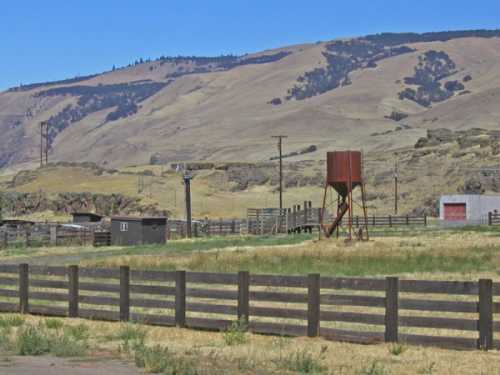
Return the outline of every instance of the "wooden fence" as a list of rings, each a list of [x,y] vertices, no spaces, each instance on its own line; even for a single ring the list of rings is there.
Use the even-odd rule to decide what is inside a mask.
[[[102,230],[99,225],[79,226],[66,225],[58,223],[37,223],[33,225],[5,226],[0,227],[0,248],[19,245],[27,247],[48,246],[60,246],[93,245],[97,234],[99,245],[104,245],[100,232],[109,233]]]
[[[222,236],[233,235],[238,235],[242,233],[242,230],[245,226],[245,221],[237,219],[221,219],[219,220],[201,220],[203,221],[196,220],[192,222],[192,237],[199,237]],[[187,222],[184,220],[177,220],[173,219],[167,221],[167,239],[176,239],[185,238],[187,233]]]
[[[311,201],[305,201],[303,205],[295,205],[291,208],[287,208],[281,210],[275,208],[259,209],[247,209],[248,233],[255,234],[263,234],[286,233],[306,231],[312,231],[313,228],[318,228],[321,222],[322,214],[322,208],[313,208]],[[409,215],[403,216],[373,216],[367,216],[366,225],[373,227],[389,227],[412,226],[427,226],[427,216],[418,217]],[[362,216],[354,216],[352,219],[353,226],[360,227],[365,226],[365,218]],[[326,212],[324,216],[326,223],[333,222],[332,213]],[[342,221],[342,225],[348,225],[349,219],[345,217]]]
[[[500,343],[493,335],[500,330],[500,321],[493,320],[500,311],[500,303],[494,299],[500,296],[500,284],[485,279],[477,281],[441,281],[403,280],[393,277],[383,279],[322,277],[318,274],[301,276],[254,275],[244,271],[236,274],[189,272],[138,271],[123,267],[116,269],[30,266],[22,265],[0,265],[0,311],[38,314],[46,316],[77,317],[113,321],[136,321],[148,324],[202,329],[225,330],[236,319],[247,320],[249,331],[256,333],[296,336],[322,337],[330,340],[360,343],[398,342],[458,349],[500,349]]]
[[[488,223],[490,226],[495,225],[500,225],[500,213],[496,212],[489,212],[488,217]]]

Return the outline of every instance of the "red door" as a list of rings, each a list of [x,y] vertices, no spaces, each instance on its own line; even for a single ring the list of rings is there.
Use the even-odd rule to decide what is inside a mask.
[[[464,203],[445,203],[444,206],[444,218],[445,220],[454,221],[462,221],[466,220],[466,204]]]

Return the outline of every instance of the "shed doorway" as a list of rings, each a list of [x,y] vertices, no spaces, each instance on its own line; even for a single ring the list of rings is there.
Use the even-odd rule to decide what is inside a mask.
[[[466,204],[464,203],[445,203],[444,206],[444,219],[450,221],[465,221],[466,219]]]

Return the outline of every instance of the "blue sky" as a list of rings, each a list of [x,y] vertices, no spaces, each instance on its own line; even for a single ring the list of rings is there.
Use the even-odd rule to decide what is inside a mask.
[[[77,1],[45,0],[16,1],[4,1],[0,6],[0,90],[21,84],[61,79],[108,70],[114,65],[119,66],[126,65],[138,58],[157,57],[161,55],[215,55],[231,53],[239,54],[292,44],[389,31],[411,31],[418,32],[481,28],[500,28],[500,0],[362,0],[354,1],[318,0],[314,1],[250,0],[197,1],[193,0],[172,1],[84,0]]]

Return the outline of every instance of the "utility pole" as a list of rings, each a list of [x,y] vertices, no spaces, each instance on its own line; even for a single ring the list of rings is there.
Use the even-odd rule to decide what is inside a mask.
[[[398,213],[398,161],[396,157],[394,167],[394,188],[395,198],[394,196],[395,202],[394,211],[396,216]]]
[[[44,157],[45,159],[45,165],[48,164],[48,159],[49,137],[49,127],[48,122],[44,121],[40,123],[40,166],[41,168],[44,164]],[[45,144],[44,142],[45,139]]]
[[[283,209],[283,173],[282,152],[282,140],[289,137],[283,135],[276,135],[278,136],[274,136],[270,137],[273,138],[278,139],[279,161],[280,186],[279,187],[279,201],[280,215]]]
[[[185,192],[186,214],[187,228],[186,233],[188,238],[192,238],[192,222],[191,201],[191,192],[190,185],[192,177],[189,174],[185,173],[183,177],[184,181],[185,188]]]

